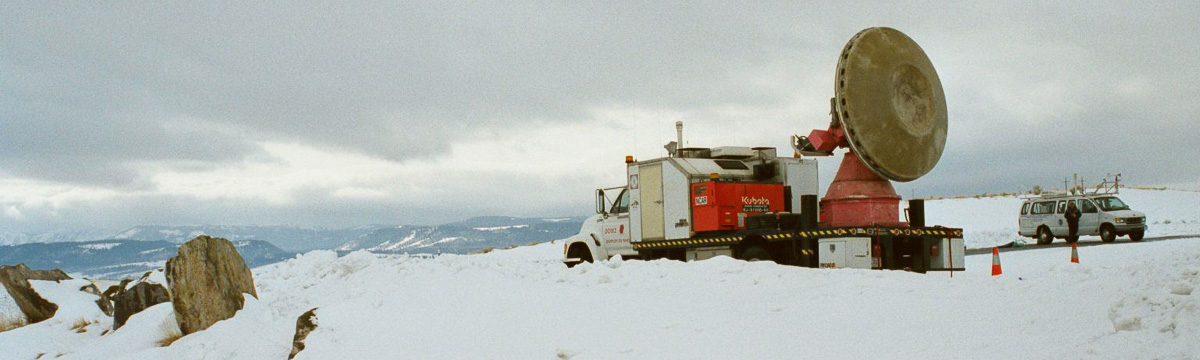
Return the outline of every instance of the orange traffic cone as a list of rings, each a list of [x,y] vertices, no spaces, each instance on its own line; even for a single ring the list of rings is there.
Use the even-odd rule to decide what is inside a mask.
[[[1079,263],[1079,257],[1076,244],[1072,242],[1071,253],[1071,257],[1070,262],[1075,263]]]
[[[997,276],[1002,274],[1002,271],[999,256],[998,248],[994,247],[993,250],[992,273],[992,276]]]

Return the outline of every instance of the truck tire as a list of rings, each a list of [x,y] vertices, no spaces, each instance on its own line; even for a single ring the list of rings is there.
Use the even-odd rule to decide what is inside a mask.
[[[752,246],[742,250],[738,257],[739,259],[752,262],[757,261],[774,261],[770,253],[765,249],[761,247],[757,246]]]
[[[1129,237],[1131,241],[1136,242],[1140,242],[1144,237],[1144,230],[1136,230],[1129,233]]]
[[[1117,236],[1115,230],[1112,225],[1108,224],[1103,224],[1100,229],[1100,237],[1103,242],[1114,242]]]
[[[1043,226],[1038,228],[1037,240],[1037,244],[1042,245],[1047,245],[1053,242],[1054,238],[1053,234],[1050,231],[1047,227]]]
[[[581,259],[581,262],[572,262],[566,263],[568,268],[572,268],[580,263],[585,262],[590,263],[594,261],[589,250],[586,245],[576,243],[569,248],[567,256],[569,258],[577,258]]]

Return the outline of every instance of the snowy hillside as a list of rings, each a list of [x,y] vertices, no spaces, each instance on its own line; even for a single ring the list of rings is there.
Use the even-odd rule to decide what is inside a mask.
[[[17,233],[0,233],[0,246],[43,243],[112,240],[160,241],[180,244],[201,235],[206,235],[234,240],[254,240],[268,242],[286,251],[297,252],[335,249],[346,252],[363,249],[383,253],[467,253],[489,247],[497,248],[561,238],[577,233],[584,217],[527,218],[487,216],[433,226],[368,225],[342,229],[329,229],[297,226],[167,225],[137,226],[120,231],[57,231],[33,234]]]
[[[460,222],[436,226],[404,226],[381,228],[341,245],[335,249],[341,253],[363,250],[379,253],[423,253],[428,254],[449,253],[464,254],[486,248],[499,248],[565,238],[578,232],[583,220],[582,218],[553,218],[547,219],[535,218],[479,217]]]
[[[110,238],[150,241],[163,241],[175,243],[182,243],[201,235],[215,236],[233,240],[257,240],[269,242],[285,250],[300,252],[321,249],[330,249],[347,241],[370,233],[386,226],[365,226],[343,229],[327,229],[311,227],[285,226],[242,226],[203,225],[199,226],[137,226],[118,233]]]
[[[567,269],[559,263],[561,244],[545,244],[480,255],[452,255],[423,259],[358,252],[339,258],[331,251],[319,251],[255,270],[260,299],[250,299],[236,317],[163,348],[153,343],[172,330],[170,304],[162,304],[137,315],[116,333],[100,336],[111,320],[97,314],[89,296],[51,291],[66,309],[52,320],[0,334],[0,348],[10,349],[5,358],[32,359],[43,353],[63,359],[122,359],[287,358],[296,315],[318,306],[318,323],[299,359],[482,358],[585,359],[632,358],[958,358],[1106,359],[1189,358],[1200,352],[1200,241],[1190,239],[1082,248],[1082,264],[1069,264],[1066,248],[1004,253],[1004,276],[988,277],[990,256],[969,256],[966,273],[921,275],[905,272],[813,269],[744,262],[721,257],[691,264],[672,261],[612,261]],[[69,329],[79,319],[95,322],[81,334]],[[66,281],[60,288],[77,289],[79,284]],[[39,292],[53,284],[38,282]]]
[[[0,232],[0,246],[8,246],[34,243],[67,242],[88,241],[102,239],[112,234],[112,232],[107,230],[94,230],[80,231],[59,230],[32,234],[15,232]]]
[[[1018,217],[1022,199],[1010,196],[998,197],[931,200],[926,202],[927,223],[953,227],[964,227],[964,237],[968,248],[986,248],[1018,240],[1032,243],[1032,239],[1018,237]],[[1169,190],[1122,189],[1118,196],[1133,209],[1145,213],[1149,227],[1146,236],[1150,237],[1168,235],[1200,234],[1200,192]],[[1083,237],[1081,241],[1099,241],[1097,237]]]

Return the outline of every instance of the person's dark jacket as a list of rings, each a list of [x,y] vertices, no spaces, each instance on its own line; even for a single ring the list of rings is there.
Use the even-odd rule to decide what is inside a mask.
[[[1079,218],[1081,217],[1081,213],[1077,207],[1069,206],[1068,207],[1064,215],[1066,219],[1069,223],[1078,223]]]

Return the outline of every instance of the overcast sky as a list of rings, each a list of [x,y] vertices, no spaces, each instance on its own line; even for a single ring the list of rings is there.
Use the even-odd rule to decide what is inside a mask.
[[[231,2],[102,4],[95,2],[4,1],[0,6],[0,231],[115,228],[144,224],[289,224],[336,227],[370,224],[422,224],[448,222],[479,215],[546,216],[590,214],[594,189],[623,183],[625,154],[647,159],[664,155],[662,145],[674,138],[674,121],[683,120],[688,146],[775,146],[788,154],[788,137],[826,126],[837,56],[847,40],[863,27],[890,26],[905,32],[923,47],[940,74],[948,103],[950,134],[941,163],[925,177],[896,187],[904,197],[1026,190],[1035,184],[1058,186],[1074,171],[1090,182],[1117,171],[1132,185],[1196,184],[1200,179],[1200,89],[1200,5],[1193,1],[1111,3],[1095,2],[880,2],[873,4],[778,2],[517,2]],[[832,179],[838,157],[821,161],[822,182]]]

